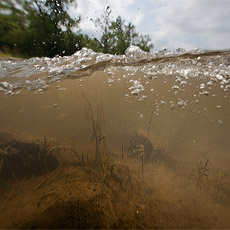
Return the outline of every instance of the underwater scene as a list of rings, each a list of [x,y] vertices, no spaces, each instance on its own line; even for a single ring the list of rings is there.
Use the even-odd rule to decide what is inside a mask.
[[[230,50],[192,50],[187,52],[181,48],[171,52],[167,51],[147,53],[134,45],[126,50],[125,55],[114,55],[97,53],[85,48],[69,56],[49,58],[13,59],[0,59],[0,228],[60,228],[117,228],[121,229],[142,228],[230,228],[230,68]]]

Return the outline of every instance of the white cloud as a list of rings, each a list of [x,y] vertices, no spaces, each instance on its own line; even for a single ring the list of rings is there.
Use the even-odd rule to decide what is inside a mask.
[[[80,27],[84,32],[91,33],[91,34],[97,31],[98,29],[93,22],[94,21],[99,17],[100,18],[107,6],[110,6],[111,11],[112,11],[110,15],[112,19],[116,19],[118,15],[119,16],[120,16],[127,22],[131,22],[136,26],[140,25],[143,19],[144,15],[144,13],[139,10],[135,7],[136,5],[135,0],[105,0],[107,1],[99,0],[78,0],[76,5],[78,5],[76,9],[72,8],[69,11],[72,17],[73,16],[77,14],[82,16],[81,17]]]
[[[78,0],[77,2],[77,6],[75,9],[73,8],[70,9],[70,16],[79,15],[81,16],[80,29],[84,32],[88,32],[92,33],[96,32],[97,29],[94,24],[92,20],[99,16],[98,13],[102,11],[100,10],[105,8],[104,7],[103,1],[99,0],[86,0],[88,1],[82,0]],[[96,5],[95,3],[96,1]]]
[[[156,42],[158,46],[175,46],[176,43],[186,46],[185,48],[208,48],[215,49],[230,48],[228,42],[230,39],[230,1],[220,0],[204,0],[200,1],[196,0],[185,1],[179,0],[163,0],[161,6],[157,10],[157,15],[156,19],[159,27],[159,31],[153,31],[151,36],[157,38]],[[165,43],[160,40],[164,37]]]
[[[144,14],[142,12],[138,11],[134,20],[132,23],[136,26],[139,26],[143,20],[144,16]]]
[[[95,20],[97,17],[101,17],[101,15],[107,6],[110,6],[112,11],[111,16],[114,20],[119,14],[126,22],[130,22],[136,26],[138,32],[150,35],[153,43],[156,49],[175,47],[182,47],[188,49],[196,48],[213,49],[217,49],[230,48],[229,40],[230,41],[230,0],[147,0],[143,1],[137,0],[77,0],[78,7],[74,10],[73,7],[70,11],[72,15],[81,15],[82,21],[81,19],[80,27],[84,33],[99,34],[98,29],[94,24],[91,19]]]

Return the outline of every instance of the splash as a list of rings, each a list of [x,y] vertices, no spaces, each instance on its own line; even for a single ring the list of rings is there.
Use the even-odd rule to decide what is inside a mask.
[[[138,47],[132,46],[126,50],[125,55],[115,55],[96,53],[89,49],[85,48],[75,53],[71,56],[57,56],[53,58],[32,58],[28,60],[18,61],[1,61],[0,78],[0,91],[7,95],[12,95],[19,94],[21,89],[36,90],[43,91],[47,90],[52,83],[66,79],[75,79],[90,75],[94,72],[100,70],[105,70],[111,67],[115,67],[114,70],[121,68],[127,71],[140,71],[150,78],[153,78],[160,74],[177,76],[177,81],[180,85],[187,84],[187,79],[193,77],[206,77],[210,80],[205,85],[210,86],[215,82],[219,82],[221,89],[227,92],[230,88],[230,82],[229,78],[230,72],[230,50],[220,51],[210,51],[194,50],[187,52],[180,50],[172,52],[162,52],[146,53]],[[208,91],[204,91],[203,94],[208,94]]]

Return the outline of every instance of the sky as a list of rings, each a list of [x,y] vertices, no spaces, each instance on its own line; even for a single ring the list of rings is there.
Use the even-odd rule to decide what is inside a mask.
[[[77,8],[73,7],[69,9],[72,16],[77,18],[80,14],[81,20],[79,27],[83,32],[95,37],[99,38],[100,34],[100,29],[92,22],[101,16],[108,5],[112,11],[110,15],[112,19],[116,19],[117,16],[121,16],[125,21],[126,23],[130,22],[135,25],[137,31],[142,34],[149,34],[155,50],[161,50],[165,48],[172,50],[180,47],[189,50],[197,48],[200,49],[230,49],[230,0],[77,0]]]

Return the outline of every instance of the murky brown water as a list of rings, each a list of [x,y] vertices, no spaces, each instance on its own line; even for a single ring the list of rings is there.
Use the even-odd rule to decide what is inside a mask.
[[[73,72],[62,70],[51,75],[41,71],[42,66],[41,62],[37,74],[32,73],[23,79],[26,69],[9,71],[13,64],[9,67],[5,67],[5,76],[1,74],[0,117],[0,124],[1,130],[19,130],[34,137],[42,137],[51,138],[63,145],[70,146],[82,152],[92,151],[94,145],[93,128],[93,119],[98,126],[100,149],[105,147],[102,142],[106,145],[107,151],[118,156],[128,151],[130,138],[134,135],[140,134],[146,137],[153,145],[156,153],[157,149],[164,149],[164,154],[173,162],[169,169],[176,175],[181,174],[188,183],[195,184],[202,181],[202,193],[211,200],[219,205],[226,204],[222,211],[227,217],[230,203],[230,136],[229,132],[230,128],[230,55],[229,51],[214,53],[197,53],[186,55],[151,59],[142,60],[138,58],[126,61],[124,57],[97,64],[92,64],[98,57],[93,56],[88,60],[80,61],[81,55],[75,57],[79,65],[85,65]],[[73,60],[57,58],[60,66],[73,64]],[[158,168],[159,177],[164,180],[166,171],[161,173]],[[24,89],[36,86],[36,81],[39,87],[33,90]],[[155,163],[146,160],[145,164],[149,164],[148,168]],[[28,65],[27,70],[33,65],[25,62],[20,65]],[[151,179],[146,174],[146,183],[150,183]],[[165,163],[163,157],[159,164]],[[45,62],[43,67],[47,68]],[[226,218],[227,227],[229,223]],[[56,77],[55,81],[50,81]],[[8,81],[11,86],[7,85]]]

